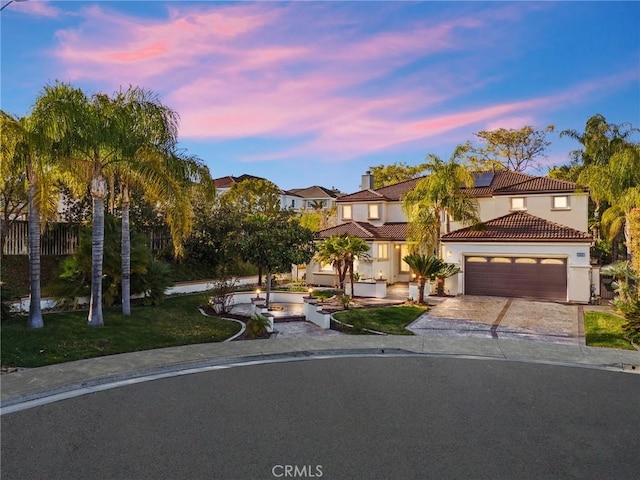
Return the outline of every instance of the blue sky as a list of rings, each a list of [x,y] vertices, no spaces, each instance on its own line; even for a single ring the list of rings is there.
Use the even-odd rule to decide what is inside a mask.
[[[181,116],[180,146],[207,162],[214,177],[247,173],[268,178],[284,189],[321,185],[352,192],[358,189],[360,176],[369,166],[396,162],[421,163],[428,152],[448,158],[457,144],[474,139],[474,133],[486,129],[555,125],[557,129],[583,130],[587,117],[600,112],[612,123],[630,122],[640,128],[640,2],[236,2],[144,1],[110,2],[29,0],[10,4],[1,14],[1,107],[7,112],[25,116],[44,85],[58,80],[72,83],[90,93],[116,91],[120,86],[137,85],[154,91]],[[553,133],[546,165],[566,163],[568,152],[578,145]]]

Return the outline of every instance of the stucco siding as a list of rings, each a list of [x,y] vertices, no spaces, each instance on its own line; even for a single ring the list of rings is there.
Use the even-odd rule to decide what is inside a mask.
[[[442,258],[449,263],[453,263],[463,269],[455,278],[448,279],[445,285],[453,294],[464,294],[464,259],[467,256],[499,255],[506,256],[521,256],[567,258],[567,302],[588,303],[590,296],[590,282],[589,243],[568,243],[564,244],[540,243],[482,243],[446,242],[442,248]]]

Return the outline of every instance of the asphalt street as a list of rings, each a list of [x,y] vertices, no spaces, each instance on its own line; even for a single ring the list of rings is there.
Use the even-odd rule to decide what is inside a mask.
[[[152,381],[103,391],[1,416],[1,479],[240,479],[309,478],[338,479],[638,479],[640,474],[640,375],[585,368],[491,360],[432,357],[395,357],[319,359],[237,367]]]

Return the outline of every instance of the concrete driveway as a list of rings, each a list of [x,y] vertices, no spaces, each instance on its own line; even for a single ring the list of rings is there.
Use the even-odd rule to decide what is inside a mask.
[[[497,338],[527,338],[555,342],[555,343],[584,344],[583,305],[569,305],[550,302],[512,298],[473,296],[460,296],[438,299],[437,304],[407,327],[417,335],[467,336]]]

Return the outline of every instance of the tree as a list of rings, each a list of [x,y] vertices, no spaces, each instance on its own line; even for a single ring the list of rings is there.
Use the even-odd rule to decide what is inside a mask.
[[[446,215],[446,232],[449,232],[449,218],[467,224],[479,223],[477,200],[465,194],[461,186],[474,187],[474,176],[467,168],[460,164],[453,158],[446,162],[430,153],[428,167],[430,174],[417,182],[416,186],[406,194],[403,200],[403,207],[409,223],[408,228],[408,239],[414,246],[414,250],[419,250],[431,254],[439,252],[439,239],[442,229],[442,218]]]
[[[39,97],[34,109],[29,116],[20,118],[14,117],[0,110],[0,125],[2,129],[2,151],[0,170],[2,177],[2,188],[8,204],[19,205],[24,199],[24,191],[19,185],[26,180],[26,194],[28,217],[28,241],[29,263],[30,301],[28,321],[29,328],[42,328],[44,324],[41,309],[40,255],[41,251],[40,239],[41,229],[49,218],[55,214],[57,199],[57,190],[54,185],[56,175],[54,150],[56,126],[50,119],[42,115]],[[3,231],[9,225],[3,221]],[[14,213],[21,209],[17,206]]]
[[[403,162],[398,162],[388,165],[381,164],[370,168],[374,181],[374,189],[380,188],[385,186],[392,185],[404,181],[419,177],[424,174],[428,167],[428,164],[424,163],[419,165],[411,166]]]
[[[281,190],[274,184],[267,180],[250,178],[240,182],[234,183],[228,191],[222,194],[222,200],[244,216],[248,216],[256,214],[274,215],[278,215],[281,210],[280,197]]]
[[[110,98],[102,93],[88,98],[82,91],[67,84],[57,83],[53,86],[47,86],[41,102],[41,111],[51,119],[61,132],[61,143],[60,148],[67,162],[67,182],[77,196],[82,196],[87,182],[90,186],[93,206],[92,211],[92,283],[88,321],[89,326],[102,326],[102,265],[104,250],[104,218],[105,200],[108,191],[105,170],[109,164],[121,158],[121,151],[128,133],[123,127],[122,116]]]
[[[579,181],[589,186],[590,194],[594,201],[598,204],[606,202],[609,206],[602,214],[600,226],[608,241],[612,241],[619,234],[623,232],[628,254],[630,250],[630,226],[629,215],[634,208],[640,207],[640,145],[631,145],[627,144],[626,148],[620,149],[612,155],[606,164],[592,163],[584,168],[579,177]]]
[[[319,209],[314,209],[313,211],[305,210],[300,213],[300,224],[313,231],[317,231],[337,225],[337,206],[333,206],[329,208],[323,207]]]
[[[291,265],[306,263],[312,258],[315,251],[315,245],[313,241],[313,232],[307,228],[301,227],[296,219],[288,215],[269,216],[262,213],[257,213],[246,218],[236,236],[236,244],[244,259],[265,271],[267,277],[266,286],[266,305],[269,307],[272,275],[277,272],[290,270]]]
[[[444,261],[433,255],[428,255],[416,253],[407,255],[403,259],[403,261],[408,264],[411,269],[416,275],[418,283],[418,295],[419,293],[418,304],[424,304],[424,291],[427,279],[428,279],[434,276],[446,265]]]
[[[350,277],[351,293],[353,297],[354,293],[354,265],[356,258],[363,260],[368,260],[370,257],[369,253],[370,247],[366,241],[360,238],[347,236],[345,239],[344,252],[345,263]]]
[[[600,114],[595,114],[587,120],[584,133],[580,133],[572,129],[560,131],[560,137],[568,137],[578,141],[583,147],[570,152],[571,164],[584,167],[594,164],[603,165],[607,164],[613,154],[625,149],[628,145],[632,136],[640,131],[629,123],[615,124],[609,124],[604,116]]]
[[[154,93],[138,88],[130,87],[125,91],[119,91],[113,100],[124,128],[129,134],[125,137],[121,155],[123,161],[112,163],[112,178],[119,178],[122,222],[121,254],[122,264],[122,315],[130,315],[131,269],[130,196],[131,189],[137,187],[154,196],[157,200],[175,193],[180,199],[184,194],[180,184],[182,179],[172,178],[173,171],[178,171],[168,164],[174,158],[172,151],[176,142],[177,130],[177,114],[163,105]],[[188,199],[176,202],[184,207],[181,214],[170,218],[189,218]],[[178,241],[173,243],[179,251],[182,241]],[[177,226],[171,221],[172,232]],[[115,199],[115,187],[110,190]]]
[[[615,124],[609,124],[604,116],[600,114],[595,114],[587,120],[584,133],[580,133],[575,130],[563,130],[559,136],[572,138],[581,144],[581,148],[574,150],[570,153],[571,162],[569,166],[559,167],[553,171],[563,179],[580,183],[587,183],[590,188],[590,213],[593,219],[592,223],[594,226],[593,233],[597,240],[600,236],[600,226],[603,212],[612,204],[607,200],[606,185],[600,185],[600,179],[614,154],[621,153],[633,145],[632,137],[640,131],[629,123]],[[593,181],[588,181],[588,177],[593,177]],[[583,173],[589,167],[589,172]]]
[[[500,129],[475,133],[483,145],[474,145],[470,142],[459,146],[454,156],[467,159],[474,170],[487,170],[492,171],[504,169],[520,172],[533,168],[540,168],[539,157],[544,159],[547,147],[552,143],[546,140],[546,134],[554,131],[554,127],[550,125],[540,131],[531,126],[525,126],[520,129]]]
[[[240,182],[234,183],[228,191],[222,194],[221,199],[226,206],[238,212],[243,219],[256,214],[263,214],[272,217],[280,216],[281,210],[280,195],[281,191],[277,186],[268,180],[252,178],[249,178]],[[258,266],[258,285],[262,286],[262,268]]]
[[[345,235],[328,238],[319,244],[317,252],[315,256],[315,261],[324,264],[330,264],[336,272],[339,288],[344,291],[345,287],[345,283],[347,272],[350,276],[351,290],[353,295],[354,279],[354,264],[356,258],[367,259],[369,256],[370,245],[362,239]]]

